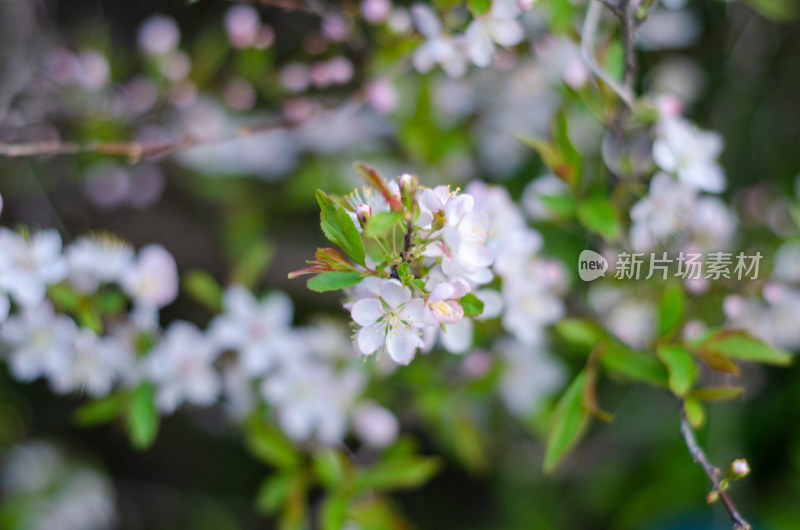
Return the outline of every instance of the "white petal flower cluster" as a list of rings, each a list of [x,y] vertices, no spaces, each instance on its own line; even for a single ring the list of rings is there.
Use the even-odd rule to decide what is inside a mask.
[[[521,43],[525,36],[524,28],[517,19],[523,12],[516,0],[495,0],[487,13],[475,18],[462,34],[451,34],[443,29],[441,20],[436,12],[426,4],[416,4],[410,9],[418,30],[427,39],[416,48],[413,57],[414,68],[423,74],[429,71],[438,64],[450,78],[460,78],[466,73],[468,62],[480,67],[490,66],[497,46],[508,47]]]
[[[718,193],[725,190],[725,175],[717,160],[722,148],[722,138],[714,132],[700,130],[679,115],[665,114],[655,128],[656,137],[652,153],[654,162],[661,170],[651,180],[648,194],[639,200],[630,211],[631,220],[630,239],[632,250],[642,252],[661,248],[694,252],[725,250],[731,246],[738,222],[735,215],[723,201],[716,197],[702,193]]]

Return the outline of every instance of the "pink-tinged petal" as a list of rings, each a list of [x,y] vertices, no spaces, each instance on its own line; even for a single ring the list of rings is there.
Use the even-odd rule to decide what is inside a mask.
[[[461,194],[449,200],[445,207],[445,215],[447,224],[451,226],[456,226],[462,220],[464,216],[472,211],[474,207],[474,198],[468,194]]]
[[[357,301],[353,304],[351,315],[354,321],[361,326],[370,326],[383,316],[384,312],[381,304],[379,300],[375,298],[365,298]]]
[[[400,281],[393,279],[384,281],[381,287],[381,298],[393,309],[397,308],[411,299],[411,293],[409,289],[403,287]]]
[[[404,304],[398,315],[401,321],[415,327],[422,327],[424,324],[424,317],[423,315],[425,304],[421,297],[410,301]]]
[[[363,354],[368,355],[373,353],[381,347],[386,339],[386,329],[384,325],[380,324],[372,324],[374,325],[364,327],[358,332],[357,339],[358,347]]]
[[[454,298],[460,298],[460,296],[455,296],[453,286],[449,283],[440,283],[434,287],[429,296],[428,302],[431,303]]]
[[[473,324],[471,319],[463,319],[457,323],[445,326],[445,332],[441,337],[442,344],[449,352],[459,354],[464,353],[469,350],[472,344],[473,332]]]
[[[658,167],[665,171],[672,172],[677,168],[678,162],[675,155],[665,140],[657,139],[653,145],[652,152],[653,160]]]
[[[445,301],[439,301],[428,305],[434,318],[440,322],[447,324],[454,324],[462,319],[464,314],[462,306],[457,302],[453,300],[449,300]]]
[[[483,212],[470,212],[464,216],[461,223],[458,228],[461,240],[465,242],[476,243],[482,243],[487,239],[490,222],[488,215]]]
[[[476,18],[468,27],[465,33],[467,48],[470,58],[475,65],[479,67],[485,67],[490,64],[495,51],[495,45],[485,26],[485,22]]]
[[[445,208],[444,204],[440,198],[433,190],[427,188],[423,190],[423,191],[420,197],[420,206],[426,209],[431,212],[435,213]]]
[[[474,270],[480,268],[487,267],[493,263],[493,256],[490,250],[483,245],[473,244],[464,244],[459,250],[459,261],[463,267]]]
[[[438,257],[443,255],[444,251],[444,247],[442,243],[438,242],[434,242],[430,244],[423,250],[422,255],[428,257]]]
[[[502,296],[499,292],[492,289],[481,289],[474,293],[484,304],[484,308],[481,314],[474,318],[485,319],[496,318],[502,313],[503,305]]]
[[[447,258],[443,258],[441,264],[442,272],[449,277],[459,277],[465,275],[467,272],[461,265],[454,260]]]
[[[413,358],[417,347],[422,346],[422,341],[419,335],[419,329],[413,328],[406,329],[400,326],[390,331],[387,337],[387,350],[392,359],[399,364],[408,364]]]
[[[492,19],[487,22],[487,30],[492,39],[498,44],[502,46],[515,46],[524,40],[524,29],[518,21],[511,19]]]
[[[470,273],[467,277],[473,282],[479,285],[482,285],[490,282],[494,278],[494,274],[492,272],[489,268],[482,268],[477,271]]]
[[[470,292],[470,286],[465,280],[461,279],[454,279],[449,282],[453,290],[452,294],[449,298],[455,299],[459,299],[464,296]]]
[[[441,32],[441,23],[438,16],[435,11],[428,6],[423,4],[416,4],[411,7],[411,13],[417,27],[421,34],[429,38],[437,37]]]

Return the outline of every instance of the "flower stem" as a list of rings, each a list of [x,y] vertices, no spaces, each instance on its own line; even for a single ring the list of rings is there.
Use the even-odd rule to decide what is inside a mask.
[[[681,424],[680,422],[681,432],[686,445],[694,461],[701,466],[711,482],[713,487],[711,492],[716,492],[728,511],[732,520],[733,526],[733,530],[750,530],[751,526],[741,515],[726,492],[721,488],[719,478],[720,470],[711,464],[702,448],[698,444],[692,428],[686,416],[683,399],[679,398],[677,400],[679,405]]]

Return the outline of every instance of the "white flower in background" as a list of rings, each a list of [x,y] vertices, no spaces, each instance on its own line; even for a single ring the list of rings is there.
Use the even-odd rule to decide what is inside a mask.
[[[153,56],[164,56],[169,54],[177,48],[181,38],[180,31],[175,21],[170,17],[158,14],[149,17],[142,23],[139,29],[137,38],[139,47],[145,54]]]
[[[493,349],[503,357],[504,364],[499,384],[499,393],[504,403],[513,414],[523,417],[528,416],[539,409],[542,404],[543,399],[560,389],[566,381],[567,373],[563,365],[551,354],[544,343],[525,344],[512,339],[504,339],[495,344]]]
[[[489,222],[485,244],[494,257],[493,266],[494,271],[502,275],[512,273],[525,265],[531,256],[541,249],[543,240],[540,234],[527,226],[525,219],[505,188],[498,186],[492,186],[476,181],[469,184],[467,191],[475,200],[474,211],[484,213],[488,218]]]
[[[415,49],[412,60],[415,69],[421,73],[428,73],[435,65],[439,64],[447,75],[453,78],[462,77],[466,72],[466,62],[462,50],[463,43],[458,39],[442,32],[441,21],[438,16],[429,6],[422,4],[416,4],[411,7],[411,12],[417,27],[421,33],[427,40]]]
[[[91,292],[96,290],[100,284],[114,282],[118,284],[133,265],[134,252],[131,246],[123,241],[112,236],[103,234],[98,236],[82,237],[78,239],[67,248],[66,257],[69,267],[69,282],[82,292]]]
[[[716,160],[724,147],[722,137],[716,132],[701,130],[683,118],[675,116],[662,119],[656,128],[656,139],[653,145],[652,153],[654,161],[659,168],[666,172],[675,174],[682,183],[700,190],[712,193],[720,193],[726,188],[725,172]]]
[[[775,252],[773,259],[773,275],[778,279],[785,282],[794,283],[800,283],[800,241],[789,241],[782,244]]]
[[[444,324],[441,326],[429,326],[424,328],[422,336],[423,340],[423,345],[422,349],[426,352],[430,351],[437,342],[447,351],[454,354],[462,354],[467,352],[473,344],[473,331],[474,325],[472,319],[466,318],[452,324]]]
[[[224,312],[213,320],[209,329],[209,337],[219,348],[236,350],[239,355],[239,361],[244,372],[252,376],[262,375],[282,359],[287,359],[297,354],[299,338],[292,331],[293,307],[291,299],[283,292],[272,292],[259,302],[249,290],[239,286],[232,286],[226,290],[223,299]]]
[[[520,275],[514,278],[508,277],[504,279],[502,288],[505,310],[502,316],[503,327],[520,341],[527,344],[532,344],[540,342],[544,333],[544,327],[554,323],[564,316],[564,306],[562,300],[550,291],[547,286],[533,281],[535,276]],[[532,265],[529,270],[535,270]]]
[[[639,200],[631,209],[630,214],[632,224],[630,233],[631,243],[634,249],[638,251],[649,250],[661,244],[668,238],[677,234],[686,228],[696,195],[696,191],[664,173],[658,173],[652,178],[648,195]]]
[[[283,431],[294,441],[305,441],[313,438],[326,445],[333,445],[341,442],[346,432],[348,413],[365,386],[364,372],[350,369],[337,373],[330,364],[315,362],[285,364],[279,371],[264,380],[261,387],[262,394],[268,403],[276,408],[278,422]]]
[[[30,382],[40,377],[54,378],[59,374],[69,370],[74,350],[74,343],[78,333],[78,329],[74,321],[67,316],[55,313],[49,301],[44,301],[37,307],[23,308],[21,312],[10,317],[0,330],[0,339],[9,346],[8,360],[11,373],[16,379],[25,382]]]
[[[228,365],[222,370],[223,400],[226,412],[235,420],[240,421],[246,419],[255,408],[258,402],[258,397],[254,387],[252,376],[244,371],[240,363],[233,363]]]
[[[161,343],[152,349],[146,360],[146,371],[149,379],[157,385],[156,403],[159,409],[166,413],[171,413],[184,401],[199,406],[210,406],[215,402],[220,393],[222,385],[219,374],[213,365],[217,355],[217,350],[211,341],[192,323],[178,321],[171,324],[167,330]]]
[[[352,423],[354,432],[363,443],[372,448],[379,449],[387,446],[396,440],[399,433],[399,423],[395,415],[389,410],[370,401],[363,401],[354,407],[352,414]]]
[[[65,393],[75,391],[84,391],[92,397],[100,397],[108,394],[118,377],[133,368],[134,354],[129,345],[114,337],[99,337],[91,330],[83,328],[79,333],[74,343],[74,347],[66,368],[51,375],[50,380],[54,391],[58,393]]]
[[[67,460],[56,447],[43,442],[31,442],[13,448],[5,455],[2,482],[4,491],[3,510],[13,509],[15,528],[38,530],[57,528],[61,530],[101,530],[113,527],[116,517],[116,510],[112,483],[104,474],[78,462]]]
[[[392,359],[399,364],[408,364],[412,359],[417,348],[423,345],[420,335],[420,328],[424,327],[423,318],[424,301],[420,298],[412,298],[411,291],[403,286],[397,279],[383,280],[380,291],[380,298],[363,298],[354,303],[351,310],[353,320],[362,327],[357,334],[357,346],[363,354],[368,355],[385,347]]]
[[[721,199],[711,196],[700,196],[695,202],[689,216],[689,225],[690,239],[693,245],[707,251],[718,251],[728,249],[732,244],[738,224],[737,216]]]
[[[159,308],[168,305],[177,297],[179,280],[176,263],[171,254],[159,244],[152,244],[142,248],[139,252],[138,258],[134,266],[125,272],[122,279],[122,286],[125,292],[133,298],[136,303],[146,307]]]
[[[557,217],[558,213],[547,199],[556,200],[560,197],[571,198],[571,194],[568,186],[563,180],[554,175],[543,175],[530,182],[525,188],[522,198],[522,205],[529,217],[534,220],[551,220]]]
[[[16,302],[24,306],[34,306],[42,302],[45,296],[47,285],[59,283],[67,277],[67,264],[61,253],[62,247],[61,236],[54,230],[45,230],[32,236],[29,241],[19,234],[5,228],[0,228],[0,287],[10,294]]]
[[[468,283],[461,279],[455,279],[448,282],[444,282],[440,283],[433,288],[426,301],[423,311],[423,316],[424,320],[427,325],[436,326],[440,324],[454,324],[460,321],[464,315],[464,311],[458,300],[470,291],[470,287]]]
[[[474,199],[471,195],[463,194],[447,201],[444,207],[444,215],[445,225],[441,232],[442,239],[430,243],[423,252],[423,256],[441,258],[441,267],[444,274],[452,278],[465,277],[477,283],[487,283],[493,276],[488,268],[493,262],[492,253],[484,244],[488,235],[489,219],[485,213],[473,211]]]
[[[612,285],[599,283],[591,285],[588,298],[591,308],[601,319],[607,328],[623,341],[632,347],[639,349],[647,347],[655,337],[656,330],[655,326],[656,316],[654,304],[650,301],[642,298],[634,291],[627,291]]]
[[[475,66],[484,67],[490,65],[495,53],[495,43],[505,47],[517,45],[525,38],[524,30],[521,24],[516,20],[522,11],[515,0],[494,0],[491,4],[490,10],[485,14],[473,20],[466,30],[466,46],[470,57]]]

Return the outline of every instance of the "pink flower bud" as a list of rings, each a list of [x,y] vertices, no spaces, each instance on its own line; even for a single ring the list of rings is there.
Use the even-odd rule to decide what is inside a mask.
[[[371,206],[364,204],[360,204],[356,209],[356,214],[363,225],[367,220],[372,217],[372,210]]]
[[[742,478],[749,474],[750,470],[749,463],[744,459],[735,459],[731,464],[730,469],[730,473],[731,477],[737,479]]]

